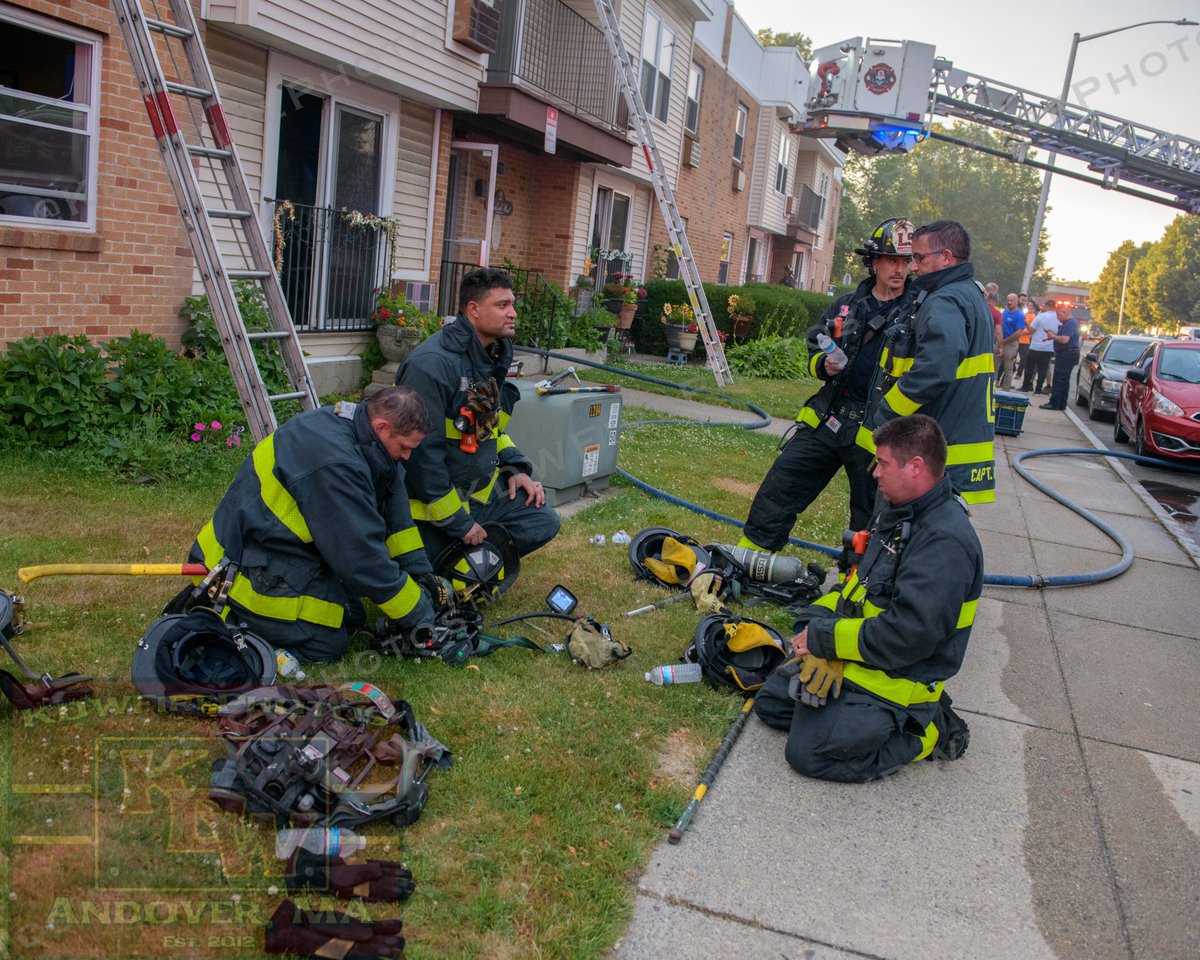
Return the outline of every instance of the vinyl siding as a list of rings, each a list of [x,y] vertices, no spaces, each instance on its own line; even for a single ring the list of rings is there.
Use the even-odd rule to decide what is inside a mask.
[[[401,125],[396,164],[395,186],[392,215],[401,223],[396,238],[396,274],[409,279],[426,277],[425,264],[429,208],[434,199],[429,195],[434,133],[434,111],[429,107],[406,100],[401,105]]]

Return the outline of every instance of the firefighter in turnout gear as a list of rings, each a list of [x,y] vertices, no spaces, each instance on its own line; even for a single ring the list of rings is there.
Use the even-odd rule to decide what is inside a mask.
[[[963,503],[952,492],[944,470],[946,446],[943,433],[931,417],[916,415],[892,420],[874,433],[878,459],[874,470],[882,500],[861,562],[845,582],[802,611],[792,643],[793,658],[775,671],[759,693],[754,708],[764,723],[790,731],[784,753],[792,768],[814,778],[860,783],[885,776],[923,758],[954,760],[965,752],[969,737],[966,723],[953,711],[943,685],[962,665],[983,584],[983,553]]]
[[[412,511],[431,559],[455,541],[477,546],[486,538],[485,523],[501,523],[523,557],[555,537],[561,521],[545,500],[543,486],[532,477],[532,466],[504,431],[520,392],[506,379],[513,352],[510,338],[515,334],[514,296],[509,275],[500,269],[482,268],[466,274],[461,284],[459,316],[411,352],[397,372],[397,383],[414,388],[424,399],[434,428],[414,452],[407,476]]]
[[[970,505],[995,500],[993,391],[994,387],[994,325],[980,288],[973,278],[969,238],[963,226],[953,221],[938,221],[915,230],[912,243],[913,267],[916,274],[899,320],[889,328],[868,409],[866,428],[872,430],[897,417],[920,412],[936,419],[948,442],[947,472],[955,491]]]
[[[797,518],[825,488],[840,468],[844,468],[849,479],[851,528],[864,529],[874,506],[875,486],[869,467],[874,451],[861,429],[873,372],[878,366],[888,318],[907,288],[913,225],[906,219],[891,218],[878,225],[858,253],[871,274],[854,291],[835,300],[807,335],[811,374],[825,383],[798,414],[796,427],[755,495],[739,546],[775,552],[784,546]],[[844,364],[822,353],[816,342],[819,334],[827,335],[845,354]]]
[[[434,608],[419,582],[433,573],[411,515],[402,465],[430,427],[421,398],[411,390],[388,388],[361,404],[341,403],[296,415],[255,447],[191,549],[189,560],[203,562],[211,571],[226,562],[227,602],[220,615],[306,661],[333,661],[345,654],[350,633],[363,623],[362,596],[374,601],[388,618],[404,627],[433,622]]]

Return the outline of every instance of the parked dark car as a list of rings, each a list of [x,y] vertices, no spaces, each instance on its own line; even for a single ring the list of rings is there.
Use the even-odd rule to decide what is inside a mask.
[[[1148,456],[1200,461],[1200,342],[1169,342],[1151,344],[1128,370],[1120,391],[1113,435],[1117,442],[1128,442],[1132,436],[1138,453]]]
[[[1126,335],[1117,336],[1109,335],[1101,339],[1080,361],[1076,378],[1075,400],[1078,405],[1087,406],[1089,419],[1096,420],[1100,413],[1115,413],[1119,391],[1127,369],[1136,362],[1148,345],[1156,341],[1152,338]]]

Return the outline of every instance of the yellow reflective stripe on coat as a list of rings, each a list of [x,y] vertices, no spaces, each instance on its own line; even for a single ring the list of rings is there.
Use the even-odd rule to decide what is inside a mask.
[[[889,372],[891,376],[898,378],[912,368],[916,357],[894,357],[891,361],[891,366]]]
[[[435,523],[444,520],[460,510],[464,509],[464,505],[456,489],[452,488],[449,492],[437,500],[428,504],[422,501],[414,499],[410,499],[410,511],[414,520],[419,520]]]
[[[940,698],[944,682],[940,681],[931,686],[910,680],[892,677],[882,671],[867,667],[853,661],[846,661],[844,669],[844,678],[854,683],[863,689],[881,698],[905,707],[912,704],[934,702]]]
[[[864,619],[854,618],[846,618],[835,622],[834,629],[835,656],[842,660],[862,662],[863,658],[859,649],[859,638],[864,623]]]
[[[810,377],[817,378],[818,374],[817,364],[823,354],[819,351],[815,351],[810,355],[809,366],[809,373]]]
[[[444,427],[446,438],[457,440],[462,439],[462,433],[454,426],[454,420],[450,418],[446,418]]]
[[[838,599],[838,594],[831,591],[818,598],[812,605],[831,610],[836,610],[836,603]]]
[[[391,598],[379,604],[381,610],[389,617],[395,619],[402,618],[412,611],[421,598],[421,589],[413,579],[409,577],[402,588]]]
[[[917,762],[925,759],[929,756],[936,745],[938,737],[936,725],[932,722],[925,727],[924,733],[920,738],[922,748],[912,762]]]
[[[239,573],[235,577],[228,594],[229,599],[245,609],[260,616],[287,622],[299,620],[335,629],[341,626],[345,611],[341,605],[315,597],[305,595],[290,597],[269,596],[256,592],[246,577]]]
[[[485,504],[489,499],[499,475],[499,471],[495,469],[488,484],[482,489],[471,494],[470,498]]]
[[[965,502],[969,504],[990,503],[995,502],[995,492],[993,488],[987,490],[969,491],[959,494]]]
[[[214,525],[211,518],[198,534],[196,540],[202,551],[205,565],[210,571],[225,557],[225,550],[216,538]]]
[[[511,418],[511,413],[502,410],[498,411],[497,432],[503,432],[506,428]]]
[[[873,432],[865,427],[860,425],[857,430],[855,441],[856,445],[873,454],[876,453],[876,446],[873,437]]]
[[[796,418],[796,422],[807,425],[815,429],[819,426],[820,421],[818,416],[814,410],[806,405],[799,413]]]
[[[956,379],[967,379],[982,374],[993,374],[995,370],[994,354],[989,353],[969,357],[963,360],[956,369]]]
[[[497,453],[510,448],[514,448],[516,445],[514,440],[506,434],[501,433],[496,436],[496,449]]]
[[[417,528],[414,527],[394,533],[386,539],[386,544],[390,556],[394,558],[404,554],[414,552],[423,548],[423,541]]]
[[[994,460],[994,446],[992,442],[949,444],[947,448],[947,461],[947,466],[990,462]]]
[[[919,410],[922,404],[914,401],[907,397],[900,389],[899,382],[887,392],[884,399],[891,409],[901,416],[911,415]]]
[[[962,629],[973,625],[977,610],[978,600],[964,602],[961,608],[958,620],[956,624],[956,629]]]
[[[313,538],[295,500],[273,473],[275,458],[273,446],[274,434],[268,436],[255,447],[252,455],[255,471],[260,483],[260,495],[265,505],[278,520],[303,543],[311,543]]]

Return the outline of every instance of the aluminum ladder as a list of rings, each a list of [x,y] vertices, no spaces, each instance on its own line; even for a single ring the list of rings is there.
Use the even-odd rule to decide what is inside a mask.
[[[276,429],[275,403],[298,400],[303,410],[315,409],[319,401],[265,240],[257,222],[255,209],[189,0],[164,0],[170,16],[160,18],[157,0],[149,0],[155,16],[147,16],[140,0],[112,0],[130,59],[250,430],[259,442]],[[259,289],[271,329],[263,331],[247,331],[240,309],[235,284],[248,280]],[[260,371],[254,345],[264,350],[279,349],[291,390],[271,395]],[[172,78],[165,75],[159,56],[160,50],[171,66]],[[215,202],[206,199],[200,176]]]
[[[639,78],[632,65],[620,34],[618,18],[610,0],[594,0],[602,31],[606,39],[637,136],[642,147],[672,248],[680,269],[706,350],[709,365],[719,386],[733,383],[733,379],[718,331],[713,320],[707,299],[674,198],[672,189],[661,163],[653,133],[639,89]]]

